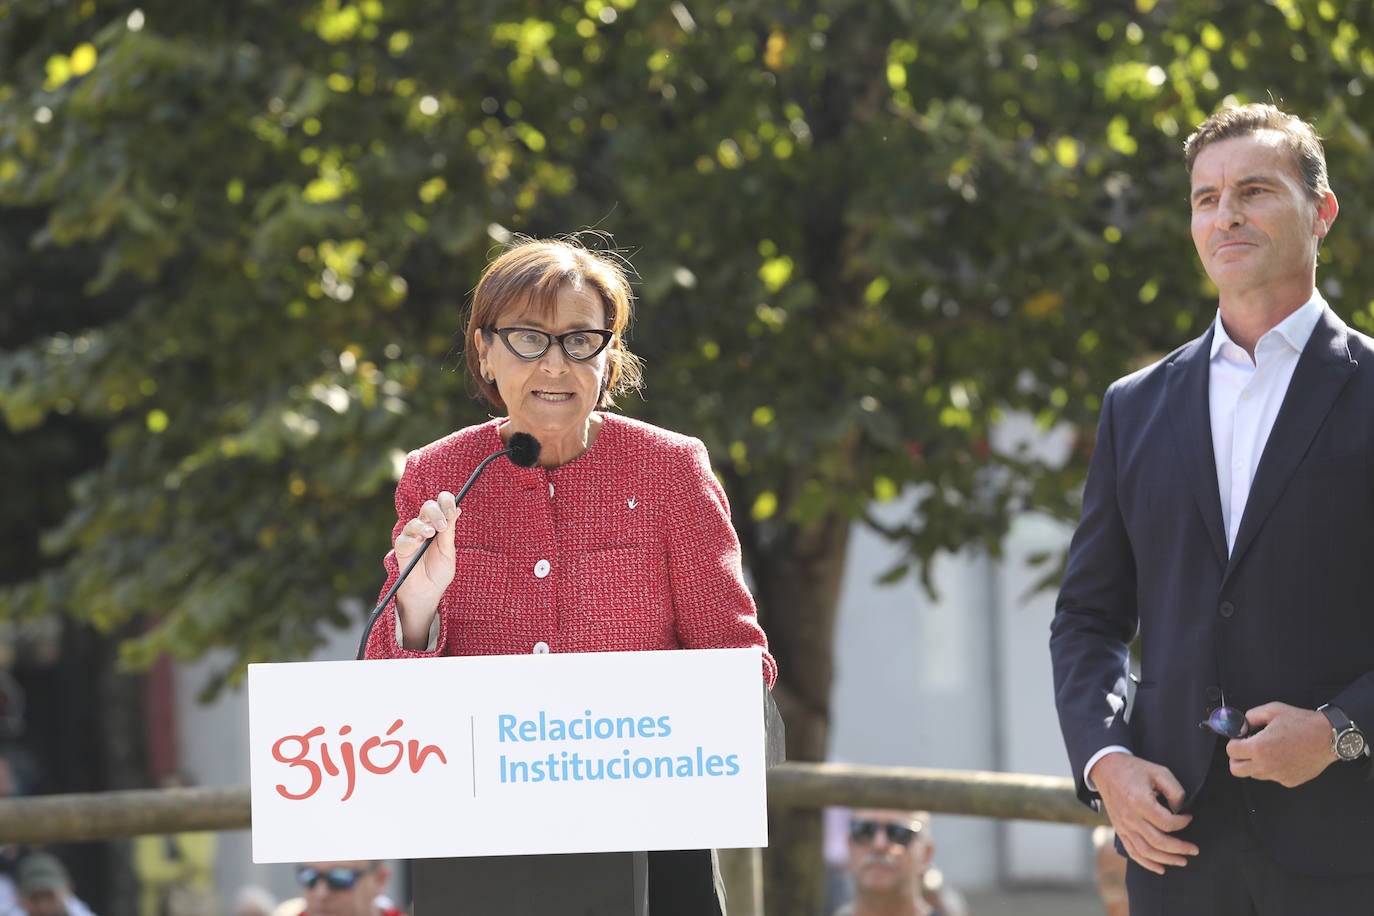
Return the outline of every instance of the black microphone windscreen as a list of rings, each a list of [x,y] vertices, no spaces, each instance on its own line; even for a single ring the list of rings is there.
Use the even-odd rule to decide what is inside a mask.
[[[525,433],[513,433],[508,444],[508,456],[511,462],[520,467],[524,468],[533,467],[538,460],[541,449],[540,443],[532,435]]]

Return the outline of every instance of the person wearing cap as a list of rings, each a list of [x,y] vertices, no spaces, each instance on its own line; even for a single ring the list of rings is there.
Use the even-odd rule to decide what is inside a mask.
[[[20,907],[26,916],[95,916],[88,906],[74,895],[69,874],[59,859],[46,852],[33,852],[22,858],[16,870],[16,882]]]

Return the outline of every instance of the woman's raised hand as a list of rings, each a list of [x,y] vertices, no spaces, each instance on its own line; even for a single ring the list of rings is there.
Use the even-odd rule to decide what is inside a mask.
[[[418,550],[432,537],[434,541],[396,593],[396,599],[400,615],[404,645],[412,649],[417,639],[421,647],[427,642],[430,626],[442,595],[455,576],[455,523],[461,512],[452,493],[443,490],[436,498],[424,502],[415,517],[406,522],[393,545],[398,566],[403,570]]]

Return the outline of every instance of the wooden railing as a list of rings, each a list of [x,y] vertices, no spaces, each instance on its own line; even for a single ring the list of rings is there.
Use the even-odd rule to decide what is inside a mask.
[[[804,809],[830,806],[923,809],[941,813],[1087,825],[1106,823],[1105,818],[1078,802],[1068,778],[1006,773],[866,766],[828,763],[785,763],[768,770],[768,803],[772,809]],[[245,787],[118,791],[19,798],[0,801],[0,843],[48,843],[97,840],[198,830],[225,831],[251,828],[250,791]]]

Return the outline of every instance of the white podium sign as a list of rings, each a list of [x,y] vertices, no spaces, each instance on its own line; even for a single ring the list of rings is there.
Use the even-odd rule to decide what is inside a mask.
[[[253,861],[261,863],[767,846],[761,652],[744,649],[471,657],[249,665],[248,674]]]

